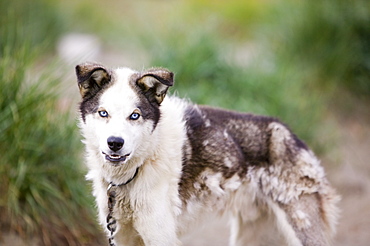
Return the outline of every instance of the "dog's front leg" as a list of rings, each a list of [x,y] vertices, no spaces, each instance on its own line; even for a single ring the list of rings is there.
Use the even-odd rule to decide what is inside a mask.
[[[137,204],[137,209],[135,209],[134,220],[134,226],[142,238],[146,246],[172,246],[181,245],[181,244],[177,237],[176,230],[176,215],[172,212],[174,211],[171,205],[170,199],[166,196],[167,192],[153,192],[146,197],[145,201],[141,205]]]

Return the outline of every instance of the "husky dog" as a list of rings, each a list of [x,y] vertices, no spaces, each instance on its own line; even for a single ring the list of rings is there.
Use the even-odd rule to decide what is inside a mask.
[[[86,148],[86,163],[89,170],[87,177],[93,184],[93,194],[96,199],[100,222],[107,232],[111,245],[127,245],[168,246],[181,245],[180,236],[207,211],[213,211],[230,217],[231,231],[230,245],[298,245],[330,245],[337,219],[337,203],[338,197],[328,183],[322,166],[310,149],[289,130],[287,126],[274,118],[241,113],[204,106],[198,106],[174,96],[165,97],[168,89],[175,82],[173,73],[161,67],[139,72],[126,68],[110,69],[98,64],[84,63],[76,67],[78,84],[82,98],[80,105],[80,126]],[[113,185],[114,192],[108,191]]]

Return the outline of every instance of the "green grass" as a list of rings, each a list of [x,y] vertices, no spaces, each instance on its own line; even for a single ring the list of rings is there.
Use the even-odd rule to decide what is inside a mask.
[[[370,2],[365,0],[354,1],[338,0],[324,0],[319,2],[305,1],[299,4],[294,4],[295,11],[291,14],[289,18],[284,18],[285,22],[280,21],[280,25],[285,25],[286,27],[275,41],[283,49],[279,55],[291,60],[292,65],[310,75],[310,79],[318,89],[329,91],[333,89],[340,89],[350,91],[353,95],[368,98],[370,97],[370,31],[369,27],[370,19]]]
[[[64,244],[68,242],[72,245],[80,245],[79,240],[93,237],[95,224],[91,209],[90,192],[83,179],[84,173],[80,165],[81,159],[79,154],[82,150],[74,120],[69,114],[58,110],[57,84],[58,80],[50,76],[33,77],[28,75],[31,61],[29,57],[32,52],[25,46],[22,50],[3,51],[3,56],[0,60],[0,84],[1,88],[0,99],[0,151],[1,155],[0,164],[0,186],[1,191],[0,208],[2,224],[24,236],[37,235],[42,238],[44,245],[57,244]]]
[[[34,237],[41,239],[41,245],[92,245],[100,241],[95,239],[99,234],[97,229],[90,191],[84,178],[85,170],[82,169],[81,158],[82,147],[74,117],[68,112],[63,111],[59,106],[60,78],[53,75],[53,71],[61,65],[44,67],[39,71],[37,58],[47,54],[55,42],[56,34],[62,31],[56,27],[61,24],[45,1],[34,1],[32,6],[26,1],[11,1],[2,12],[0,19],[1,28],[0,57],[0,168],[0,216],[1,228],[4,232],[13,231],[25,238]],[[0,6],[4,7],[6,3],[2,1]]]
[[[33,1],[19,0],[14,0],[10,1],[4,0],[0,0],[0,15],[1,31],[0,47],[3,47],[11,45],[14,47],[19,47],[26,43],[32,47],[31,51],[36,48],[41,48],[44,53],[53,51],[53,46],[60,36],[66,29],[66,23],[63,19],[62,13],[58,11],[56,4],[58,0],[37,0]],[[16,39],[16,37],[22,37],[25,39]]]

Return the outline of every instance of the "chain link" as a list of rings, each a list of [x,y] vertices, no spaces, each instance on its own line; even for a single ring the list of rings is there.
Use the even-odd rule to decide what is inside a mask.
[[[136,176],[138,172],[139,168],[137,168],[135,173],[133,177],[124,183],[117,185],[110,182],[107,189],[108,203],[108,214],[106,218],[107,228],[109,230],[110,234],[108,239],[109,243],[109,246],[116,246],[114,242],[114,235],[117,229],[117,222],[113,215],[114,208],[116,203],[117,189],[121,186],[125,185],[131,182]]]
[[[116,195],[117,195],[116,191],[118,187],[118,186],[111,183],[110,183],[107,189],[108,203],[108,211],[109,211],[106,219],[107,227],[107,228],[110,232],[110,235],[108,239],[109,241],[109,246],[115,246],[114,239],[114,234],[117,228],[117,223],[113,216],[113,213],[114,207],[116,203]]]

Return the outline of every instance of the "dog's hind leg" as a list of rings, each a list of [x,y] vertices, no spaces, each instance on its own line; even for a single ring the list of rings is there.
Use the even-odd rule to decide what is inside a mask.
[[[335,218],[334,214],[336,214],[335,199],[331,200],[327,197],[317,192],[310,194],[303,194],[297,199],[293,200],[287,204],[283,204],[275,202],[269,202],[269,205],[276,217],[277,227],[286,239],[288,245],[295,246],[322,246],[331,245],[331,241],[335,222]]]

